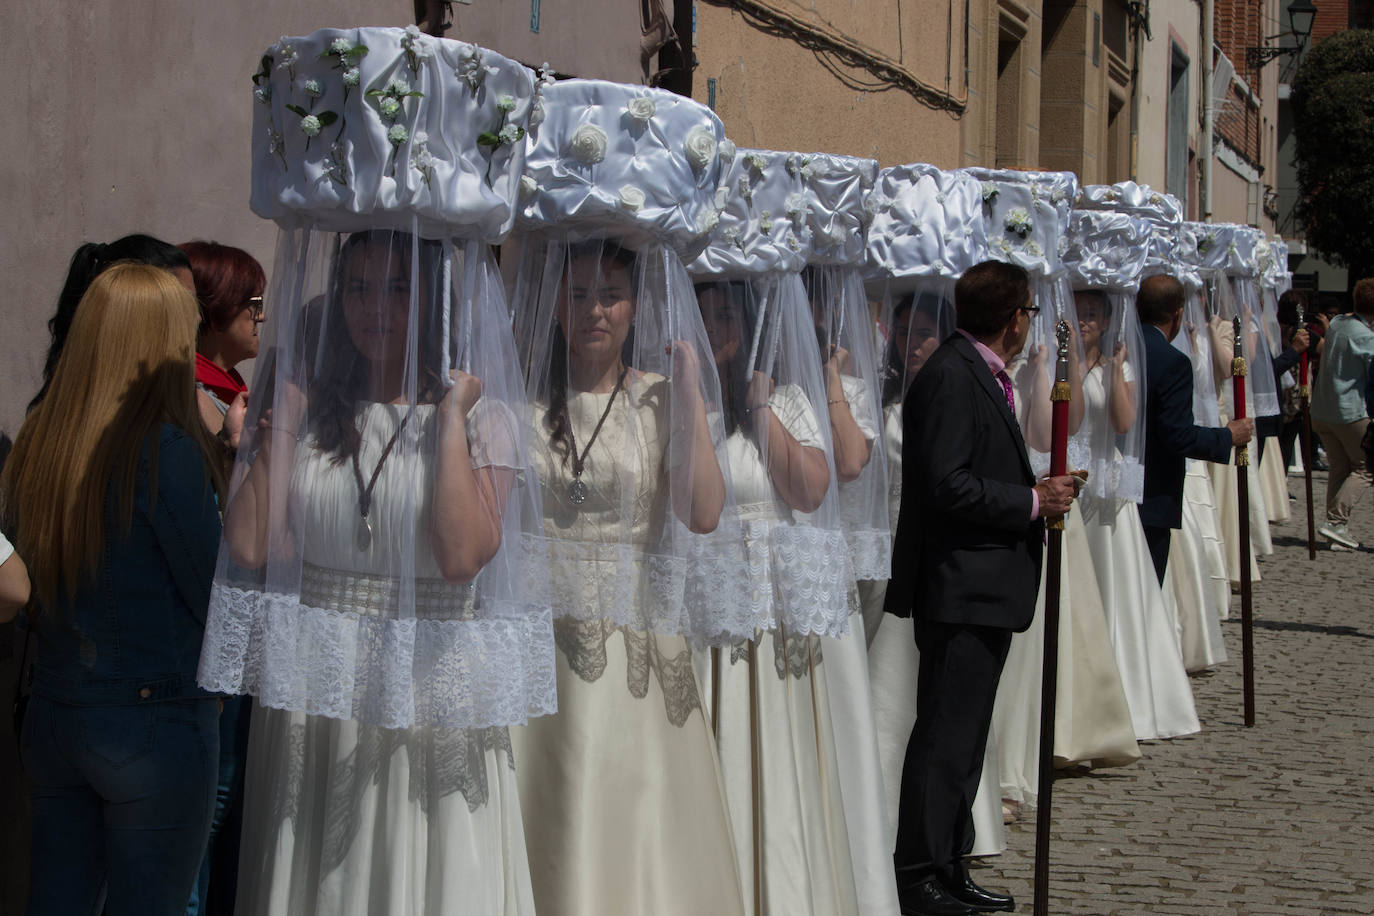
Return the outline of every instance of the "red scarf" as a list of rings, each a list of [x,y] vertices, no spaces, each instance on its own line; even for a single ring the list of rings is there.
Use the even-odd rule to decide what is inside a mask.
[[[231,403],[236,395],[247,390],[246,383],[240,374],[234,369],[225,370],[200,353],[196,353],[195,379],[225,404]]]

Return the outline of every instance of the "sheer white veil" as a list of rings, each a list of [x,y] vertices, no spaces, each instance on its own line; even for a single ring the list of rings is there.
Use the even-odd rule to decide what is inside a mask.
[[[493,52],[400,29],[326,30],[277,43],[264,55],[255,90],[253,208],[281,227],[248,415],[225,509],[225,531],[208,616],[199,679],[209,690],[252,693],[266,706],[394,728],[425,726],[473,728],[516,723],[555,710],[553,648],[540,499],[521,419],[526,411],[505,299],[490,247],[511,228],[526,125],[536,101],[533,73]],[[464,140],[459,124],[507,132],[495,146]],[[480,59],[483,77],[474,85],[454,78],[454,69]]]

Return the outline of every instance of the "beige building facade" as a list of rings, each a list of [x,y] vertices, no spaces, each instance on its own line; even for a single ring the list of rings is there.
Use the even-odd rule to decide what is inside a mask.
[[[696,2],[695,50],[698,63],[692,79],[692,96],[716,110],[732,140],[742,147],[828,152],[876,159],[884,165],[921,161],[952,168],[960,164],[961,117],[968,98],[964,64],[965,28],[963,3],[898,0],[809,0],[750,0],[732,3]]]

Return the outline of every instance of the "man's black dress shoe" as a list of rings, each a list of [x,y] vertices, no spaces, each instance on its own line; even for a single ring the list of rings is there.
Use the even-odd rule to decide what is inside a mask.
[[[974,916],[978,911],[957,900],[947,892],[937,877],[930,877],[899,892],[899,901],[902,916]]]
[[[953,863],[937,872],[937,878],[942,888],[951,897],[977,912],[1015,911],[1015,904],[1013,896],[989,891],[981,887],[971,879],[967,865],[961,860]]]

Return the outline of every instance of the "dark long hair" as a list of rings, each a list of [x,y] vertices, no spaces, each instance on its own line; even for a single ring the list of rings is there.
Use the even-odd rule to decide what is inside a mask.
[[[421,239],[402,231],[378,229],[352,234],[342,243],[331,271],[321,347],[322,364],[309,380],[312,431],[320,450],[333,453],[335,463],[341,463],[359,452],[362,436],[357,424],[357,405],[367,373],[363,371],[363,358],[350,335],[341,309],[346,268],[354,252],[371,245],[387,245],[404,264],[409,265],[415,245],[419,244],[419,279],[427,280],[418,309],[418,320],[434,324],[413,329],[417,337],[419,356],[418,398],[420,404],[440,401],[445,387],[440,375],[444,342],[439,331],[439,309],[443,307],[441,267],[443,242]]]
[[[556,320],[553,330],[549,367],[548,409],[544,422],[549,434],[550,446],[566,467],[574,447],[567,406],[568,345],[566,338]],[[603,266],[609,261],[612,265],[626,269],[630,274],[632,295],[638,295],[638,285],[636,273],[637,255],[633,250],[623,247],[613,240],[594,239],[568,246],[564,268],[559,280],[560,285],[566,284],[574,261],[590,257],[596,257]],[[634,328],[633,323],[621,349],[622,360],[627,367],[631,365],[634,349]]]
[[[168,270],[190,269],[190,262],[185,253],[168,243],[147,235],[131,234],[110,243],[85,243],[73,254],[63,288],[59,295],[56,309],[48,324],[51,339],[43,370],[43,381],[40,389],[28,406],[30,412],[40,403],[46,394],[69,333],[78,305],[93,281],[107,268],[121,261],[133,261]]]
[[[900,404],[911,381],[906,368],[906,352],[897,346],[894,332],[888,342],[882,376],[882,397],[884,407]],[[941,318],[946,300],[940,294],[929,291],[905,293],[896,303],[893,309],[891,321],[893,328],[899,324],[902,316],[909,311],[928,317],[935,327],[936,336],[942,339],[949,328],[941,326]],[[909,328],[907,338],[909,348],[911,332]]]
[[[703,293],[712,291],[722,294],[735,305],[741,317],[740,322],[744,335],[740,349],[727,365],[718,368],[721,388],[723,417],[726,437],[733,435],[742,425],[746,416],[748,387],[750,382],[749,359],[749,346],[757,312],[750,283],[739,280],[724,281],[708,281],[695,284],[694,290],[699,300]]]
[[[893,309],[885,362],[883,369],[882,392],[882,402],[885,407],[901,402],[905,392],[906,354],[897,346],[895,328],[900,322],[902,317],[914,307],[915,293],[906,293],[896,303]]]

